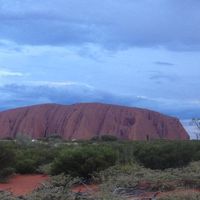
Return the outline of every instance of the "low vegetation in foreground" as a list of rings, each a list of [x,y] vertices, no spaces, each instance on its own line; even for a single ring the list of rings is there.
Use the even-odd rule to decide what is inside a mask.
[[[21,138],[14,141],[0,141],[0,182],[6,182],[12,174],[34,174],[38,173],[47,174],[52,177],[47,183],[43,184],[31,194],[23,197],[14,197],[10,194],[4,191],[0,191],[0,199],[5,200],[15,200],[19,199],[30,200],[46,200],[55,199],[62,200],[93,199],[98,200],[127,199],[126,197],[131,195],[135,191],[140,191],[144,190],[149,194],[157,192],[163,194],[157,196],[157,199],[166,200],[176,199],[191,200],[200,199],[200,141],[161,141],[139,142],[118,141],[114,138],[104,136],[103,139],[95,138],[90,141],[77,141],[71,142],[63,141],[57,137],[32,142],[27,139]],[[81,184],[93,184],[98,185],[98,192],[86,194],[79,194],[72,192],[71,187]]]

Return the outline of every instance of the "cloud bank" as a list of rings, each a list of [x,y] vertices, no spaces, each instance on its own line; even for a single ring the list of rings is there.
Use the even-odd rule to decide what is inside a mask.
[[[200,1],[196,0],[101,0],[20,0],[0,0],[0,109],[2,110],[15,107],[41,103],[57,103],[68,104],[80,102],[97,102],[110,103],[148,108],[182,118],[189,118],[200,115],[200,96],[199,92],[200,78],[200,54]]]
[[[194,102],[190,102],[186,101],[182,105],[178,105],[177,100],[167,99],[157,99],[149,98],[144,96],[124,95],[116,94],[98,90],[91,86],[86,84],[80,83],[73,83],[69,82],[65,83],[49,82],[38,82],[36,83],[19,84],[15,84],[5,85],[0,87],[0,110],[4,110],[10,108],[46,103],[71,104],[77,103],[94,102],[98,102],[112,104],[124,105],[134,107],[141,107],[151,109],[184,119],[191,118],[195,115],[200,113],[196,108],[200,108],[198,104]],[[174,109],[175,105],[177,107]]]
[[[41,1],[27,0],[14,0],[10,1],[4,0],[0,0],[0,37],[9,40],[22,44],[39,45],[78,45],[88,43],[92,43],[99,44],[107,48],[128,48],[136,46],[143,47],[150,47],[163,46],[170,49],[178,51],[195,51],[200,49],[200,28],[199,24],[200,18],[200,3],[196,0],[163,0],[159,1],[149,0],[104,0],[100,1],[96,0],[45,0]]]

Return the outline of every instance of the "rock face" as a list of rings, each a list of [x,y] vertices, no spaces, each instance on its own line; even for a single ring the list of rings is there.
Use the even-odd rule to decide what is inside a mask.
[[[95,136],[106,135],[106,134],[113,135],[121,139],[132,140],[162,139],[177,139],[184,140],[189,139],[189,136],[180,123],[178,119],[166,116],[159,113],[143,109],[93,103],[89,103],[87,104],[76,104],[67,106],[54,104],[48,104],[26,107],[0,112],[0,138],[10,137],[14,138],[18,133],[27,134],[36,139],[45,137],[56,134],[61,136],[65,139],[71,140],[72,139],[90,139]]]

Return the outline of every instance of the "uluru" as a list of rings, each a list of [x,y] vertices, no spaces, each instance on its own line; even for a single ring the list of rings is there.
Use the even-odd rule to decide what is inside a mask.
[[[97,103],[82,103],[80,104],[67,105],[49,104],[37,105],[19,108],[0,112],[0,137],[1,139],[10,137],[15,138],[18,133],[28,135],[35,139],[47,137],[53,135],[60,135],[63,139],[70,140],[76,139],[79,140],[88,140],[94,137],[104,135],[113,135],[120,139],[129,140],[163,139],[176,140],[185,140],[189,139],[189,136],[177,118],[172,117],[161,114],[160,113],[144,109]]]

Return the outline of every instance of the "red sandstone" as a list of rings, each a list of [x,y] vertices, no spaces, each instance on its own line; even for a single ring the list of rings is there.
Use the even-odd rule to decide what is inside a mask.
[[[116,136],[121,139],[133,140],[160,139],[170,139],[172,140],[177,139],[184,140],[189,139],[189,136],[177,118],[170,117],[150,110],[112,105],[93,103],[86,104],[76,104],[67,106],[63,105],[51,104],[39,105],[26,107],[0,112],[0,138],[10,137],[15,138],[16,134],[20,133],[27,134],[36,139],[45,137],[57,134],[68,140],[75,139],[90,139],[95,136],[99,136],[107,134]]]

